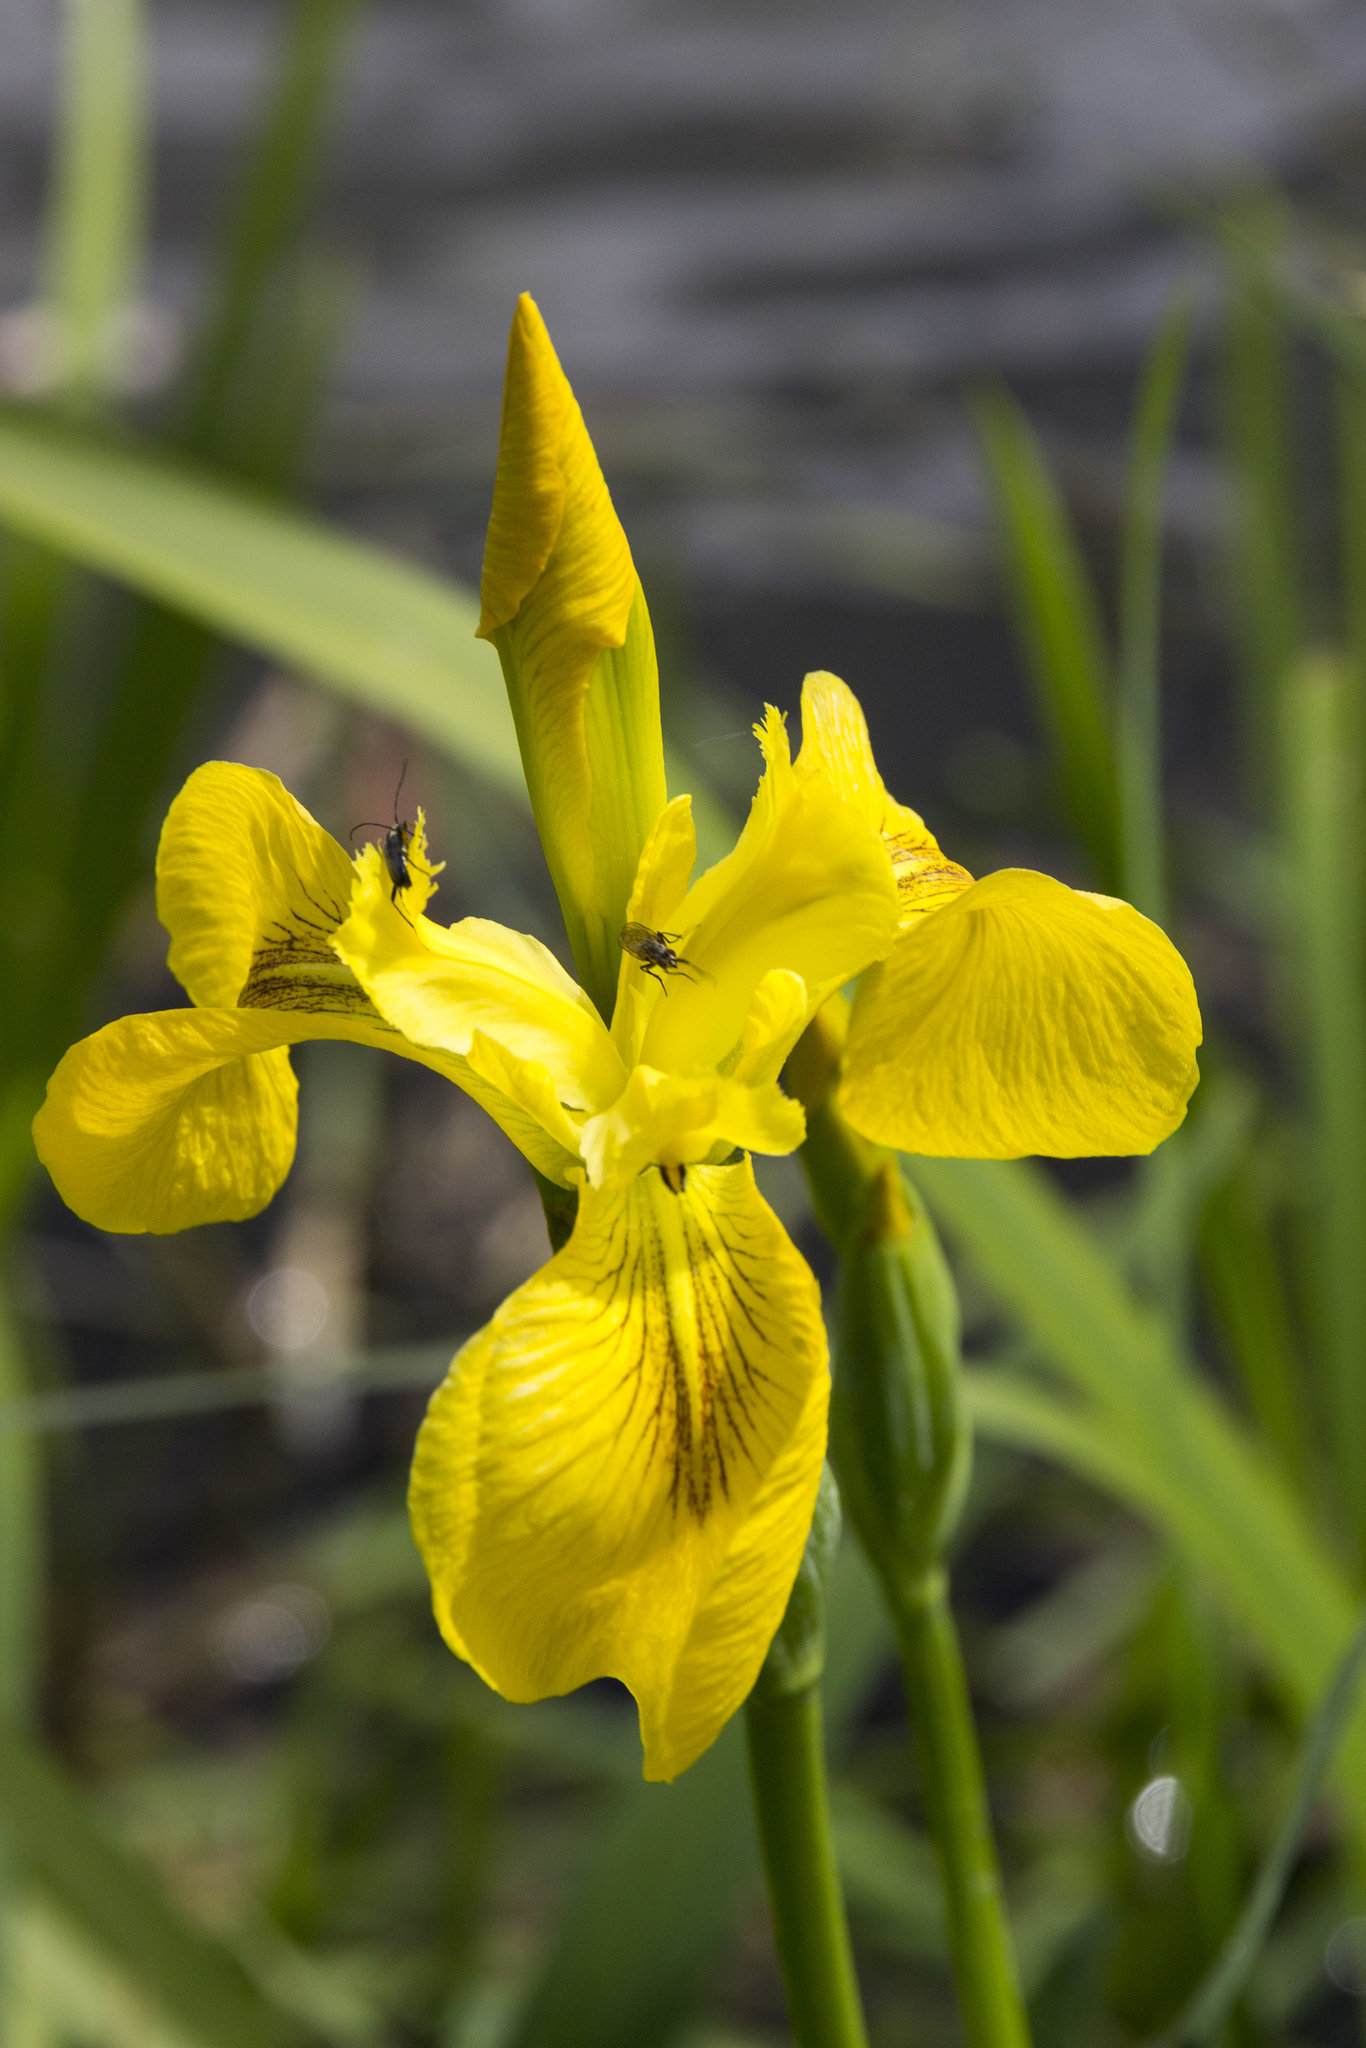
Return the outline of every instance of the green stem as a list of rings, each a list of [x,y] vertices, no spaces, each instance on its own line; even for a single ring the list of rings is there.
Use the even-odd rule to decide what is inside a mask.
[[[830,1098],[843,1036],[839,1010],[828,1006],[808,1029],[788,1065],[787,1084],[806,1106],[809,1132],[802,1151],[818,1219],[841,1257],[831,1448],[849,1517],[881,1580],[901,1648],[926,1813],[938,1857],[967,2048],[1028,2048],[1029,2032],[1016,1976],[978,1744],[942,1559],[961,1499],[970,1447],[961,1395],[957,1298],[932,1222],[891,1152],[866,1142],[845,1123]]]
[[[758,1688],[747,1703],[746,1720],[751,1780],[779,1954],[797,2048],[866,2048],[866,2037],[833,1847],[825,1772],[820,1686],[813,1684],[796,1691],[777,1693]]]
[[[957,1633],[948,1600],[946,1573],[933,1569],[893,1601],[893,1618],[900,1646],[920,1770],[921,1793],[938,1860],[946,1903],[951,1954],[961,2001],[965,2039],[970,2048],[1028,2048],[1029,2037],[1005,1915],[984,1777]]]

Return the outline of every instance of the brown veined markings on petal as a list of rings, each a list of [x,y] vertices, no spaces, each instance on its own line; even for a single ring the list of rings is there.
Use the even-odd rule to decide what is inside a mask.
[[[902,922],[930,911],[972,885],[973,877],[960,866],[948,859],[931,839],[922,841],[907,833],[898,835],[884,832],[882,836],[889,852],[899,895]]]
[[[668,1253],[657,1225],[648,1234],[653,1275],[647,1277],[640,1370],[643,1377],[652,1344],[649,1323],[654,1320],[653,1344],[660,1347],[666,1364],[657,1386],[655,1442],[671,1465],[670,1501],[676,1514],[682,1508],[702,1523],[717,1495],[728,1499],[734,1464],[742,1458],[758,1469],[751,1444],[760,1405],[773,1405],[765,1389],[768,1378],[751,1359],[742,1335],[746,1324],[761,1345],[765,1335],[745,1299],[747,1289],[733,1252],[684,1196],[670,1196],[677,1202],[691,1295],[697,1380],[690,1373],[687,1352],[674,1325],[672,1307],[665,1282]],[[640,1203],[646,1223],[655,1223],[648,1198]]]
[[[283,918],[273,919],[265,928],[253,953],[249,973],[237,1000],[237,1007],[285,1009],[306,1014],[339,1013],[360,1018],[381,1031],[393,1030],[380,1015],[352,973],[333,952],[328,940],[346,916],[346,908],[330,897],[319,901],[297,875],[293,881],[308,908],[290,904]]]
[[[704,1208],[690,1215],[691,1197],[668,1194],[666,1217],[680,1225],[673,1255],[684,1275],[692,1348],[680,1342],[666,1285],[669,1255],[654,1213],[653,1169],[594,1215],[580,1211],[577,1268],[601,1276],[579,1294],[578,1338],[564,1336],[565,1301],[546,1303],[545,1318],[558,1331],[551,1380],[569,1364],[580,1387],[602,1375],[594,1401],[597,1423],[575,1431],[571,1447],[553,1427],[547,1436],[548,1460],[518,1486],[521,1511],[546,1495],[544,1535],[559,1521],[572,1535],[580,1509],[576,1487],[558,1509],[550,1502],[576,1468],[597,1471],[594,1519],[611,1525],[625,1500],[635,1545],[646,1551],[682,1514],[701,1524],[730,1497],[742,1462],[758,1470],[766,1415],[776,1418],[775,1437],[782,1434],[781,1404],[753,1353],[776,1341],[757,1300],[762,1291],[746,1272],[765,1263],[739,1242],[750,1235],[731,1215],[724,1235]],[[523,1323],[517,1340],[522,1356],[537,1354],[536,1331]],[[698,1367],[695,1384],[686,1349],[695,1348]]]

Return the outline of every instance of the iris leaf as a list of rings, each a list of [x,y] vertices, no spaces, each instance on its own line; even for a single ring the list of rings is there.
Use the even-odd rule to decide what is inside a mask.
[[[1229,581],[1240,650],[1244,703],[1240,724],[1250,788],[1264,809],[1272,802],[1278,696],[1288,668],[1303,644],[1305,603],[1288,325],[1273,269],[1287,239],[1284,208],[1270,197],[1251,197],[1218,224],[1230,272],[1230,289],[1221,363],[1220,407],[1225,453],[1234,486]]]
[[[1117,755],[1122,894],[1150,919],[1166,924],[1166,887],[1161,794],[1160,638],[1163,492],[1189,348],[1193,308],[1183,294],[1171,304],[1145,366],[1133,422],[1121,565]]]
[[[997,1296],[1081,1397],[1075,1402],[1025,1378],[972,1377],[974,1412],[983,1430],[1059,1459],[1128,1501],[1152,1520],[1215,1585],[1268,1661],[1284,1693],[1301,1713],[1312,1710],[1350,1635],[1356,1608],[1351,1590],[1269,1460],[1186,1364],[1162,1320],[1136,1302],[1084,1224],[1039,1168],[1018,1163],[915,1160],[915,1178],[953,1240],[967,1250]],[[1358,1709],[1346,1737],[1338,1783],[1358,1834],[1366,1830],[1366,1713]]]
[[[1366,1652],[1366,1622],[1363,1618],[1344,1653],[1303,1740],[1291,1801],[1242,1911],[1213,1966],[1174,2023],[1150,2048],[1189,2048],[1218,2039],[1248,1979],[1273,1922],[1342,1732],[1357,1696]]]
[[[521,789],[522,771],[495,653],[473,637],[479,611],[472,596],[393,556],[181,465],[116,449],[12,413],[0,416],[0,522],[317,678],[371,711],[393,718],[502,786]]]
[[[1366,1382],[1361,1371],[1360,1340],[1366,1317],[1366,1079],[1361,1052],[1366,1040],[1366,906],[1360,802],[1361,777],[1354,711],[1354,680],[1345,664],[1325,655],[1302,661],[1285,680],[1281,721],[1281,773],[1292,903],[1285,923],[1286,985],[1297,1013],[1296,1051],[1305,1068],[1316,1172],[1313,1252],[1322,1335],[1323,1391],[1342,1515],[1359,1551],[1366,1542]]]
[[[19,1867],[76,1928],[121,1967],[162,2010],[204,2048],[291,2048],[305,2037],[264,1997],[226,1948],[184,1920],[167,1904],[155,1879],[93,1821],[85,1801],[60,1770],[12,1728],[0,1722],[0,1817]]]
[[[1073,528],[1027,419],[1011,397],[1003,391],[983,395],[973,409],[995,492],[1018,625],[1043,724],[1050,740],[1065,808],[1105,890],[1118,894],[1120,863],[1119,811],[1115,761],[1110,731],[1109,664],[1096,594]]]
[[[141,250],[146,174],[146,39],[142,0],[67,0],[63,9],[62,116],[59,129],[54,200],[47,247],[47,296],[59,324],[57,368],[62,389],[75,398],[92,398],[109,379],[118,315],[132,302]]]

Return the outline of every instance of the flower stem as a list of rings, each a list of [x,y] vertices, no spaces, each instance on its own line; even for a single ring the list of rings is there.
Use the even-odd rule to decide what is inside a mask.
[[[925,1206],[890,1152],[863,1139],[844,1122],[832,1099],[843,1033],[841,1010],[828,1005],[809,1028],[788,1065],[787,1082],[807,1109],[808,1129],[803,1155],[818,1219],[840,1257],[830,1449],[850,1519],[882,1584],[901,1650],[925,1807],[944,1889],[951,1952],[968,2048],[1028,2048],[1029,2034],[1012,1954],[981,1760],[943,1562],[962,1499],[972,1444],[962,1395],[957,1292]]]
[[[799,2048],[867,2048],[846,1918],[835,1865],[824,1760],[820,1685],[812,1684],[794,1692],[773,1692],[757,1687],[746,1708],[750,1773],[779,1957],[787,1993],[794,2037]]]
[[[981,1761],[956,1628],[948,1601],[946,1572],[930,1570],[891,1603],[901,1652],[920,1771],[921,1793],[939,1864],[946,1904],[951,1954],[961,2002],[965,2039],[970,2048],[1028,2048],[1029,2032],[1018,1985],[1004,1907]]]

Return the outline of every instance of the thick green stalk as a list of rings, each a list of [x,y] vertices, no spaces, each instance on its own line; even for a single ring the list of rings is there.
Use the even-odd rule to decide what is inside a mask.
[[[960,1997],[965,2039],[974,2048],[1027,2048],[1029,2037],[1005,1915],[988,1801],[972,1711],[944,1570],[935,1568],[902,1589],[890,1602],[899,1642],[918,1759],[921,1795],[937,1854],[946,1900],[950,1948]]]
[[[976,1731],[948,1596],[943,1556],[959,1510],[971,1455],[962,1395],[956,1291],[931,1221],[893,1154],[862,1139],[845,1124],[830,1098],[842,1034],[838,1016],[827,1011],[812,1025],[789,1066],[788,1082],[807,1107],[808,1135],[803,1153],[818,1219],[840,1255],[830,1449],[850,1518],[882,1584],[901,1648],[925,1809],[939,1864],[965,2035],[969,2048],[1027,2048],[1029,2036],[1006,1917]]]
[[[787,1992],[794,2037],[800,2048],[865,2048],[866,2039],[832,1840],[823,1750],[823,1718],[818,1684],[789,1695],[753,1696],[746,1711],[750,1774],[779,1956]]]
[[[810,1536],[785,1616],[745,1710],[751,1783],[779,1959],[797,2048],[866,2048],[866,2036],[842,1894],[835,1861],[825,1765],[821,1690],[825,1650],[824,1609],[826,1584],[840,1538],[839,1492],[827,1467],[823,1476]]]

